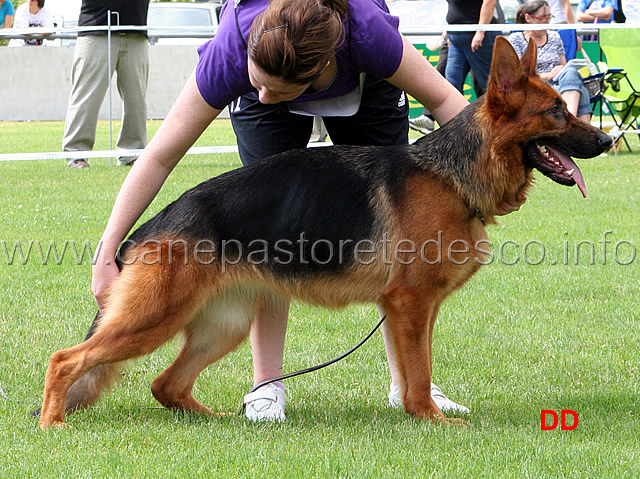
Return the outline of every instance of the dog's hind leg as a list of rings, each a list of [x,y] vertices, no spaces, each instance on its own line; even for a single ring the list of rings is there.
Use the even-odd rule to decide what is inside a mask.
[[[67,413],[86,408],[96,402],[103,390],[107,389],[116,379],[123,368],[124,363],[117,363],[103,364],[93,368],[74,383],[67,393],[65,409]],[[94,334],[102,315],[98,312],[84,341],[89,339]],[[33,416],[41,416],[41,408],[32,412]]]
[[[247,338],[255,309],[253,303],[239,298],[235,300],[213,300],[191,320],[185,329],[185,342],[177,358],[163,373],[154,380],[151,387],[154,397],[164,406],[170,409],[181,409],[213,415],[212,411],[193,398],[192,391],[195,382],[202,370],[239,346]]]
[[[106,328],[98,332],[88,340],[70,349],[58,351],[52,355],[46,375],[42,409],[40,423],[42,428],[63,423],[66,406],[67,393],[73,384],[92,369],[108,363],[116,363],[150,353],[170,339],[178,332],[179,328],[168,328],[162,322],[159,327],[139,330],[134,332],[120,331],[121,334],[114,334]],[[95,387],[93,396],[97,396],[104,387],[101,383]],[[83,394],[77,388],[74,394]]]
[[[68,392],[74,383],[94,368],[98,375],[97,382],[91,381],[92,374],[72,391],[76,401],[85,402],[89,397],[93,402],[106,386],[116,370],[114,366],[100,366],[114,364],[150,353],[177,334],[195,314],[203,302],[206,281],[187,267],[151,266],[138,262],[124,269],[114,286],[107,306],[94,334],[84,342],[72,348],[56,352],[52,355],[46,375],[40,422],[42,429],[57,424],[63,424]],[[192,284],[193,288],[185,288],[183,284]]]

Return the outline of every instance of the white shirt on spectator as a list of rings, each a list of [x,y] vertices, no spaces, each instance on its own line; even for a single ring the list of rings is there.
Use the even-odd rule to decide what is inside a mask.
[[[29,3],[28,2],[19,6],[15,13],[13,28],[44,27],[50,28],[53,27],[53,18],[47,7],[42,7],[35,15],[29,11]],[[9,41],[9,46],[45,45],[47,43],[41,39],[29,39],[25,40],[21,39],[13,39]]]

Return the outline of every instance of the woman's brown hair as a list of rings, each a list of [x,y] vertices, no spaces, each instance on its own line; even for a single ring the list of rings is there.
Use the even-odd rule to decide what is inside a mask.
[[[288,82],[299,84],[311,83],[322,71],[330,59],[343,43],[345,35],[343,21],[348,12],[348,0],[271,0],[266,10],[254,19],[249,37],[248,48],[248,56],[268,75],[279,77]]]
[[[541,8],[545,6],[549,6],[549,3],[545,0],[528,0],[518,8],[516,15],[516,23],[523,24],[527,24],[525,16],[527,14],[531,15],[535,12]]]

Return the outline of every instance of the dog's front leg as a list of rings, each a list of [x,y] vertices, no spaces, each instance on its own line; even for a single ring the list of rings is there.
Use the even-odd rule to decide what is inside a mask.
[[[382,302],[382,306],[387,316],[387,324],[393,347],[397,372],[404,383],[400,385],[402,390],[402,400],[405,411],[415,417],[447,422],[443,414],[431,397],[431,365],[432,353],[431,349],[433,329],[440,303],[422,292],[416,291],[397,290],[386,294]]]

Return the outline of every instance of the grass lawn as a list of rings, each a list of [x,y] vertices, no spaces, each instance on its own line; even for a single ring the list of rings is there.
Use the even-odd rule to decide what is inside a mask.
[[[288,381],[287,421],[282,424],[252,424],[242,417],[210,418],[166,411],[151,396],[149,384],[174,358],[179,345],[177,341],[130,365],[117,387],[93,408],[68,416],[69,429],[41,431],[28,413],[40,405],[45,370],[51,353],[82,341],[96,309],[90,290],[90,260],[128,167],[111,167],[107,159],[91,160],[91,169],[67,169],[63,160],[0,162],[0,182],[3,199],[0,209],[0,280],[2,288],[0,322],[0,478],[121,477],[131,478],[292,477],[479,477],[569,478],[640,477],[640,213],[640,145],[636,137],[631,140],[636,154],[620,153],[621,172],[617,171],[614,155],[579,162],[587,183],[589,198],[583,199],[577,189],[559,186],[542,176],[522,211],[507,216],[488,231],[493,244],[493,260],[443,306],[436,329],[434,347],[434,380],[453,399],[472,408],[468,427],[446,427],[416,420],[386,406],[389,379],[382,339],[379,333],[352,356],[332,367]],[[356,344],[378,320],[373,305],[353,306],[338,312],[293,304],[283,365],[286,373],[333,358]],[[251,356],[247,344],[202,373],[193,395],[215,411],[236,412],[251,384]],[[142,220],[147,219],[192,185],[240,165],[237,155],[190,155],[179,164]],[[63,125],[59,122],[0,123],[0,153],[59,151]],[[580,420],[575,430],[540,431],[541,410],[575,410]],[[217,119],[196,146],[235,144],[229,121]],[[108,126],[101,122],[97,149],[108,149]],[[159,123],[149,122],[150,136]]]

